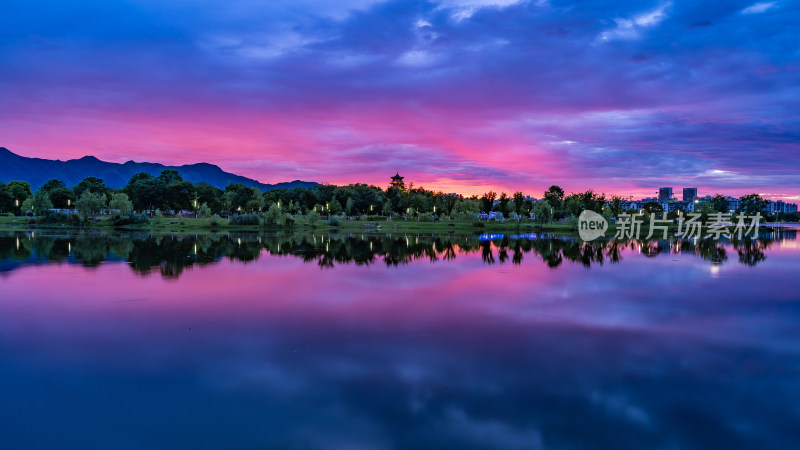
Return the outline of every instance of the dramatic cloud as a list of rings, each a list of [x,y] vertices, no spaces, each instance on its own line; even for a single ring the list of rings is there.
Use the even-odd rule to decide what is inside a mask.
[[[756,14],[764,12],[772,8],[776,5],[776,2],[760,2],[746,8],[742,10],[742,14]]]
[[[800,199],[800,91],[799,8],[787,3],[655,1],[641,2],[473,0],[411,1],[238,1],[214,5],[203,2],[112,2],[45,2],[8,5],[0,41],[0,93],[5,103],[0,115],[0,144],[23,155],[65,159],[90,154],[113,161],[150,160],[167,163],[208,161],[267,182],[304,179],[337,183],[366,182],[384,186],[395,170],[424,187],[472,194],[490,189],[510,191],[519,189],[537,195],[550,184],[559,183],[569,191],[590,189],[626,195],[650,195],[658,186],[698,186],[701,194],[757,192]]]
[[[616,27],[612,30],[603,32],[600,36],[601,41],[606,41],[616,39],[635,39],[640,37],[640,32],[647,28],[653,27],[657,25],[666,18],[665,10],[673,3],[669,2],[660,5],[654,9],[627,19],[615,18]]]
[[[439,0],[438,2],[442,8],[447,8],[452,10],[452,17],[457,20],[463,20],[469,18],[479,10],[483,8],[494,8],[498,9],[525,2],[525,0]]]

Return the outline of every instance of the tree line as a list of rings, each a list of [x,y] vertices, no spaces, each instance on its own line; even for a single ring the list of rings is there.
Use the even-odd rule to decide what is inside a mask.
[[[187,212],[206,217],[213,215],[228,216],[262,212],[273,213],[363,216],[386,216],[399,215],[432,219],[445,215],[455,219],[472,220],[481,212],[494,212],[498,217],[514,219],[533,213],[537,222],[544,223],[577,217],[582,210],[592,210],[610,218],[624,212],[625,199],[591,191],[566,194],[563,188],[553,185],[537,200],[518,191],[511,195],[490,191],[480,196],[465,197],[417,187],[391,186],[385,189],[367,184],[352,184],[344,186],[320,185],[308,188],[275,189],[263,192],[258,189],[235,183],[228,184],[223,190],[204,182],[195,183],[184,180],[177,170],[164,170],[157,176],[142,172],[133,176],[122,189],[111,189],[101,178],[89,176],[69,189],[63,180],[52,179],[33,193],[28,182],[16,180],[0,184],[0,212],[24,214],[30,211],[40,217],[53,209],[76,210],[84,220],[108,209],[124,216],[136,213],[152,215]],[[752,213],[765,210],[766,201],[755,193],[742,198],[740,212]],[[717,195],[710,201],[698,205],[699,213],[728,212],[725,196]],[[654,202],[644,205],[648,213],[661,213],[661,204]]]

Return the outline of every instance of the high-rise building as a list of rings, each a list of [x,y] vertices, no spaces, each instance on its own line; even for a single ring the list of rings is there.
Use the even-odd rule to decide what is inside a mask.
[[[659,188],[659,195],[658,200],[661,202],[668,201],[672,199],[673,195],[673,188],[671,187],[661,187],[663,188]]]
[[[733,212],[739,209],[739,208],[741,204],[741,199],[728,196],[724,198],[728,201],[728,206],[730,211]]]
[[[691,202],[697,199],[697,188],[683,188],[683,201],[687,201]]]
[[[772,213],[780,213],[797,212],[797,204],[787,203],[782,200],[773,201],[769,199],[766,209],[767,212]]]

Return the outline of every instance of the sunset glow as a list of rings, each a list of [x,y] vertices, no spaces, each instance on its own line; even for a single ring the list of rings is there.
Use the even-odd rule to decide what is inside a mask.
[[[427,2],[393,0],[178,2],[97,2],[17,2],[5,6],[0,57],[0,145],[23,156],[66,160],[90,154],[111,162],[148,161],[179,165],[204,161],[266,183],[301,180],[338,184],[363,182],[385,187],[396,171],[418,187],[467,194],[519,190],[538,197],[551,183],[563,186],[567,192],[587,190],[637,197],[653,196],[659,186],[698,187],[700,195],[758,193],[773,199],[800,199],[800,127],[798,5],[788,2],[732,1],[712,4],[670,1],[575,2],[504,0],[434,0]]]

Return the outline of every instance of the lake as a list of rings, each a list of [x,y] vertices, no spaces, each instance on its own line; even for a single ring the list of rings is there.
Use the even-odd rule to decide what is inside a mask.
[[[396,448],[519,449],[768,449],[795,448],[800,440],[800,250],[796,228],[785,228],[758,240],[744,242],[612,241],[584,243],[574,238],[534,234],[477,236],[344,234],[290,235],[245,234],[161,235],[38,230],[0,233],[0,449],[392,449]]]

